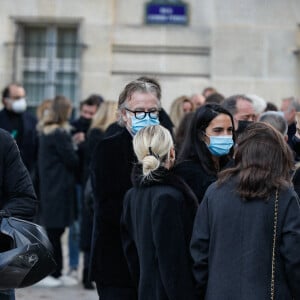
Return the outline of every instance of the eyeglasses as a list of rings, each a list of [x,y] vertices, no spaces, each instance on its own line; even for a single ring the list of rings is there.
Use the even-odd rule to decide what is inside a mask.
[[[159,115],[159,110],[153,110],[148,112],[142,111],[133,111],[127,108],[124,109],[132,113],[133,113],[136,119],[141,120],[145,118],[148,113],[148,116],[152,119],[157,119]]]

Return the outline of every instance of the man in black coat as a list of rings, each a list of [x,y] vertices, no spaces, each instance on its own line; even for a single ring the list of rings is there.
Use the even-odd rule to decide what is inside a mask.
[[[79,118],[74,120],[71,122],[72,128],[72,137],[73,141],[77,146],[77,153],[79,160],[79,165],[76,176],[76,194],[75,211],[76,213],[74,221],[69,228],[68,244],[69,252],[69,275],[77,277],[77,272],[79,261],[79,257],[80,251],[79,247],[80,233],[80,222],[82,213],[83,191],[87,179],[85,163],[86,147],[87,147],[86,136],[91,124],[93,117],[104,100],[101,95],[93,94],[80,103],[80,114]],[[91,289],[93,287],[91,283],[87,283],[87,272],[84,268],[83,273],[83,280],[84,286],[88,285]]]
[[[29,174],[21,159],[19,150],[13,138],[4,130],[0,129],[0,224],[3,217],[12,216],[27,220],[32,220],[36,212],[37,206],[37,201]],[[0,291],[0,299],[8,299],[6,300],[14,299],[14,295],[13,291]],[[1,248],[1,236],[0,238],[0,250]]]
[[[132,136],[140,129],[149,125],[155,125],[159,123],[158,118],[160,106],[160,99],[161,93],[159,84],[155,80],[147,78],[143,78],[130,82],[120,94],[118,106],[121,124],[125,127],[119,132],[101,141],[96,148],[91,163],[92,179],[92,183],[95,200],[94,228],[92,246],[92,274],[97,286],[98,294],[102,300],[132,300],[136,299],[136,290],[132,281],[124,255],[122,247],[120,232],[120,220],[122,209],[124,196],[127,190],[133,186],[130,178],[133,165],[136,160],[133,149],[132,142]]]
[[[15,139],[20,150],[21,157],[30,174],[33,172],[36,165],[37,155],[37,134],[36,130],[37,120],[33,115],[26,111],[27,106],[25,89],[20,85],[16,83],[12,83],[5,87],[2,93],[2,100],[4,107],[4,109],[0,111],[0,128],[4,129],[9,132],[14,139]]]

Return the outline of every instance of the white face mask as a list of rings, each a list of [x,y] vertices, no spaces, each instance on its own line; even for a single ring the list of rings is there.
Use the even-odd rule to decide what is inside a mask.
[[[22,113],[26,110],[27,106],[26,99],[24,98],[22,98],[11,102],[11,107],[13,112],[14,111],[16,113]]]

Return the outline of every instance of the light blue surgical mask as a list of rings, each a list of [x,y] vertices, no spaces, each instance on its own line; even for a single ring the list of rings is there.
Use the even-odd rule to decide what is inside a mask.
[[[145,127],[147,126],[154,125],[159,125],[160,123],[158,117],[154,119],[155,118],[150,118],[149,114],[145,114],[147,115],[142,119],[138,119],[134,116],[131,116],[132,125],[131,126],[131,130],[134,135],[140,130]]]
[[[234,143],[232,138],[233,137],[229,135],[227,136],[209,136],[210,142],[211,143],[207,146],[212,155],[217,156],[223,156],[228,154]]]

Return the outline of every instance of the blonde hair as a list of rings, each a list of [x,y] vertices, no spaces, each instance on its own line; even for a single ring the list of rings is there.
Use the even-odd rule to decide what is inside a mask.
[[[53,100],[51,99],[44,99],[37,108],[36,113],[38,121],[37,126],[37,130],[40,131],[42,130],[45,124],[45,123],[48,119],[52,109]]]
[[[186,96],[182,96],[177,98],[172,102],[170,109],[170,113],[169,115],[174,125],[176,131],[177,127],[178,128],[181,121],[185,115],[186,114],[183,110],[183,104],[186,102],[190,103],[192,107],[192,112],[194,109],[194,105],[190,98],[189,98]]]
[[[45,118],[49,113],[50,112],[53,101],[52,99],[46,99],[42,101],[37,108],[36,111],[37,118],[39,121]]]
[[[96,113],[93,117],[92,122],[90,128],[98,128],[102,130],[103,131],[105,131],[109,125],[116,121],[117,121],[117,102],[113,101],[104,101],[100,106],[97,111]]]
[[[72,109],[72,101],[67,98],[63,96],[59,95],[54,98],[49,115],[45,117],[45,121],[44,124],[47,125],[55,124],[60,125],[64,125],[68,120],[70,116]]]
[[[155,125],[153,126],[148,126],[140,130],[134,137],[133,141],[133,145],[134,151],[137,157],[139,162],[142,164],[142,168],[144,177],[148,177],[153,178],[153,174],[159,167],[164,165],[165,162],[169,160],[169,154],[172,147],[174,147],[173,142],[171,135],[169,131],[163,127],[159,125]]]

